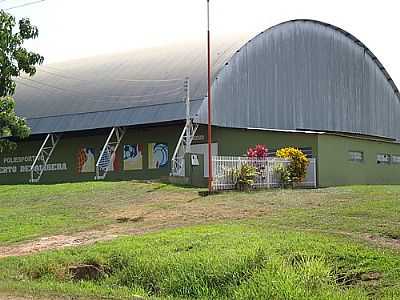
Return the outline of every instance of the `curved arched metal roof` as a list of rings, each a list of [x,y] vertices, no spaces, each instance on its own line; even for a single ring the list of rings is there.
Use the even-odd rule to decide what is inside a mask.
[[[190,96],[192,100],[192,114],[197,113],[206,94],[207,76],[206,43],[204,41],[173,44],[158,48],[138,49],[122,53],[94,57],[41,66],[32,78],[18,78],[15,98],[17,113],[27,119],[33,134],[82,130],[173,121],[185,119],[184,90],[184,78],[190,77]],[[241,35],[228,37],[214,42],[213,63],[215,74],[248,38]]]
[[[400,102],[399,91],[386,70],[373,53],[359,40],[347,32],[335,26],[314,20],[300,19],[282,23],[262,32],[239,49],[226,65],[222,68],[213,84],[213,124],[218,126],[241,128],[287,129],[291,130],[302,129],[348,132],[400,139]],[[206,122],[206,106],[203,102],[200,112],[199,122]],[[229,113],[225,110],[229,107]]]
[[[286,23],[295,22],[309,22],[325,26],[343,34],[343,35],[347,37],[360,47],[363,48],[366,54],[371,57],[371,58],[382,72],[392,87],[400,102],[400,93],[395,83],[383,65],[379,60],[368,47],[353,35],[350,33],[336,26],[330,24],[315,20],[305,19],[297,19],[295,20],[289,21],[273,26],[276,27],[282,25]]]
[[[214,125],[239,128],[302,129],[341,131],[400,138],[400,94],[394,82],[376,56],[360,41],[349,33],[337,27],[318,21],[301,19],[281,23],[266,30],[244,44],[246,36],[232,37],[213,43],[213,65],[214,77],[213,88],[214,102],[213,107]],[[18,79],[16,98],[17,113],[27,118],[34,134],[82,130],[184,120],[185,108],[183,104],[183,78],[190,77],[191,83],[192,115],[199,114],[199,122],[205,122],[206,71],[205,42],[199,43],[187,43],[151,49],[134,50],[129,52],[83,59],[40,67],[37,74],[32,79]],[[136,82],[131,79],[171,79],[172,77],[180,81]]]

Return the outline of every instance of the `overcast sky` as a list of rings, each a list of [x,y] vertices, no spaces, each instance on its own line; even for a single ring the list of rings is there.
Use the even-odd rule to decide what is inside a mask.
[[[111,52],[127,50],[133,48],[145,48],[173,42],[177,40],[191,40],[205,38],[206,14],[206,0],[47,0],[41,3],[8,11],[18,17],[28,17],[39,27],[40,33],[39,39],[28,45],[44,55],[47,63]],[[274,1],[262,0],[210,0],[212,11],[212,29],[214,36],[244,32],[255,34],[275,24],[292,19],[305,18],[315,19],[338,26],[350,32],[366,44],[382,62],[396,82],[400,86],[400,38],[398,32],[400,28],[400,20],[399,16],[400,6],[397,1],[343,0],[328,1],[322,0],[278,0]],[[36,0],[1,0],[0,7],[5,9]]]

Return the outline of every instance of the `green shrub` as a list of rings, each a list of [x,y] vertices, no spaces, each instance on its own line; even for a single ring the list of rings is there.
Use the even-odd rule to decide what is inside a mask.
[[[291,176],[289,169],[282,164],[281,164],[277,166],[274,171],[278,174],[282,188],[286,188],[290,186],[291,186],[292,181]]]
[[[247,163],[242,165],[237,169],[236,168],[233,172],[233,180],[236,186],[236,188],[242,191],[244,190],[248,190],[254,183],[255,177],[256,177],[258,173],[256,167],[250,164]]]
[[[283,148],[278,150],[276,154],[278,158],[290,159],[291,162],[287,168],[290,174],[290,181],[292,184],[301,182],[305,179],[307,170],[309,163],[308,159],[302,151],[296,148],[292,147]]]

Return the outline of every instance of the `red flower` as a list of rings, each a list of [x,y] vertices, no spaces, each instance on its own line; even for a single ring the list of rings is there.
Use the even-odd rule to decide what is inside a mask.
[[[257,144],[255,148],[249,147],[247,151],[247,156],[250,158],[266,158],[268,153],[268,150],[265,145]]]

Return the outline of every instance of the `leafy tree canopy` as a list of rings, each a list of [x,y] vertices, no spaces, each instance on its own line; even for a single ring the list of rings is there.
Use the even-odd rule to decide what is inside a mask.
[[[16,144],[6,138],[11,136],[22,139],[29,136],[30,130],[24,119],[16,115],[15,110],[15,102],[12,97],[15,92],[16,84],[14,79],[24,73],[30,76],[34,75],[36,71],[36,66],[43,62],[43,57],[39,54],[27,50],[23,45],[26,40],[34,39],[38,37],[38,29],[31,24],[30,20],[25,18],[18,21],[18,24],[13,16],[0,9],[0,153],[7,150],[11,150],[15,148]]]

